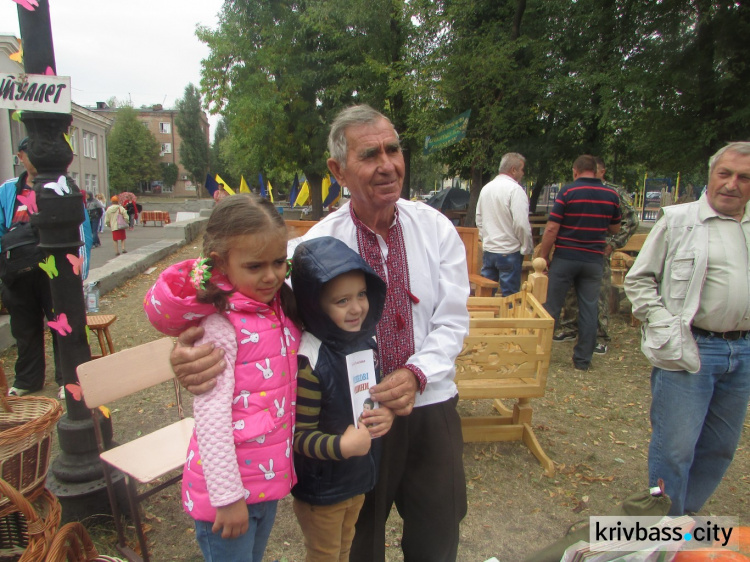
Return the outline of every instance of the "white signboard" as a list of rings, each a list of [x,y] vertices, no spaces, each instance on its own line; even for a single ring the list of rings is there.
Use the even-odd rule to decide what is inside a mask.
[[[67,114],[71,113],[71,96],[70,77],[51,76],[45,75],[13,74],[6,74],[0,73],[0,108],[15,110],[24,110]]]

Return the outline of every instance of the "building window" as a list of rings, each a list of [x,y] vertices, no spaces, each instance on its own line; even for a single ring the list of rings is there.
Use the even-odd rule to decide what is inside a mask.
[[[162,155],[167,154],[171,154],[172,152],[172,144],[170,143],[161,143],[161,151]]]
[[[70,172],[68,175],[79,188],[80,188],[79,179],[79,174],[76,172]]]
[[[93,192],[97,192],[98,190],[98,184],[97,175],[92,174],[91,177],[91,191]]]
[[[82,136],[83,149],[84,157],[95,159],[97,158],[97,136],[96,134],[83,131]]]
[[[69,136],[71,149],[74,155],[78,155],[78,150],[77,131],[78,130],[74,129],[70,132]]]
[[[169,134],[171,134],[171,123],[167,122],[161,122],[160,121],[159,126],[160,133]]]
[[[85,174],[85,185],[84,189],[87,191],[91,191],[91,174]]]
[[[149,127],[149,123],[147,122],[141,122],[141,123],[147,130]]]

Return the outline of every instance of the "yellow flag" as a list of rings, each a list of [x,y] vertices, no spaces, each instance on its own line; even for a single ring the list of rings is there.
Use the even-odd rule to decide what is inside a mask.
[[[269,196],[270,201],[273,203],[274,201],[272,189],[272,185],[271,185],[270,181],[267,181],[267,188]]]
[[[240,193],[251,193],[251,191],[244,178],[244,175],[241,176]]]
[[[216,174],[215,179],[220,185],[221,186],[223,186],[224,190],[231,195],[235,195],[235,191],[218,175],[220,174]]]
[[[309,194],[309,186],[307,181],[305,181],[300,189],[300,191],[295,201],[293,206],[299,206],[306,205],[308,202],[310,197]]]
[[[322,197],[321,201],[325,201],[328,195],[329,190],[331,184],[330,175],[328,175],[323,178],[322,183]]]

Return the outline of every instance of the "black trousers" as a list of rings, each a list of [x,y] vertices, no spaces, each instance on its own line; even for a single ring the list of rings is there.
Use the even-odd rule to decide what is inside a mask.
[[[45,378],[45,319],[54,319],[49,277],[43,270],[37,268],[14,281],[11,286],[2,285],[2,302],[9,312],[11,332],[17,343],[18,357],[15,366],[15,380],[13,384],[16,388],[34,391],[40,390],[44,386]],[[52,330],[53,350],[55,361],[55,378],[58,385],[63,384],[57,342],[58,335]]]
[[[404,524],[401,544],[405,562],[451,562],[456,560],[459,538],[459,524],[467,512],[466,487],[462,455],[463,447],[460,419],[456,409],[458,398],[454,397],[446,402],[415,408],[409,416],[397,416],[389,433],[384,438],[378,482],[373,490],[367,494],[357,522],[350,560],[360,562],[385,561],[385,525],[394,501]]]

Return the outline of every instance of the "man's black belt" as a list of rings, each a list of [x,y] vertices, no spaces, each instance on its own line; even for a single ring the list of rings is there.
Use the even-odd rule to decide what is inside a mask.
[[[691,330],[695,335],[720,338],[730,341],[735,341],[741,338],[745,338],[750,332],[750,330],[738,330],[723,332],[715,332],[692,326]]]

